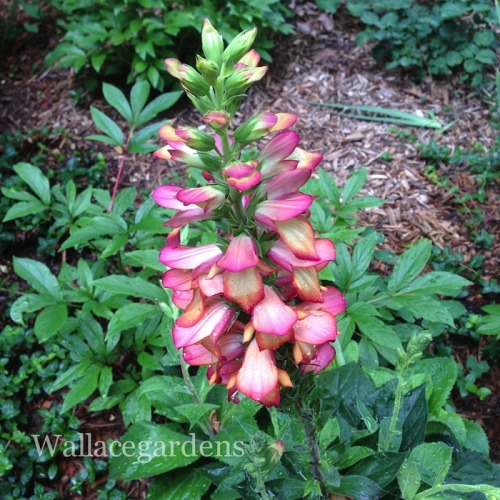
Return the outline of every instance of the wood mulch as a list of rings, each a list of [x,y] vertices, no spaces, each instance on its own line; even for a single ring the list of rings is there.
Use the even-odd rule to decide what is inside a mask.
[[[475,140],[488,149],[494,144],[495,132],[489,125],[488,103],[480,96],[461,85],[456,78],[439,81],[425,80],[419,83],[409,76],[387,71],[372,60],[369,46],[355,46],[355,28],[349,20],[319,12],[312,3],[298,8],[297,36],[278,39],[269,73],[264,80],[252,88],[237,118],[241,121],[260,111],[292,112],[300,116],[296,128],[301,136],[301,148],[324,153],[322,167],[333,174],[340,187],[355,169],[367,167],[368,177],[364,192],[387,200],[384,206],[365,211],[361,223],[372,226],[385,235],[384,249],[399,253],[423,236],[441,247],[448,246],[463,254],[465,265],[478,250],[471,241],[471,228],[466,226],[467,216],[460,212],[448,191],[436,185],[424,175],[426,164],[419,156],[415,145],[391,132],[388,124],[355,120],[343,117],[334,109],[316,106],[310,102],[324,102],[379,106],[425,115],[431,110],[443,124],[458,120],[444,135],[428,129],[408,129],[423,143],[432,139],[451,148],[467,147]],[[90,147],[84,136],[95,133],[87,106],[78,106],[69,91],[79,88],[71,71],[58,68],[45,68],[43,58],[58,40],[47,31],[39,35],[19,38],[8,55],[0,60],[0,133],[7,130],[27,130],[44,126],[65,128],[70,132],[53,146],[64,153]],[[499,378],[498,367],[494,367],[479,383],[490,388],[494,394],[481,402],[476,396],[455,399],[459,412],[483,426],[491,439],[493,460],[500,460]],[[147,154],[127,160],[124,184],[140,186],[150,190],[163,179],[171,177],[173,171],[182,174],[182,166],[156,160]],[[485,279],[496,278],[500,259],[499,216],[499,181],[489,189],[488,200],[480,206],[488,216],[481,226],[496,237],[493,247],[483,253]],[[474,192],[476,181],[467,172],[443,166],[439,172],[464,192]],[[179,124],[200,125],[199,116],[183,101],[166,118],[176,118]],[[119,158],[113,150],[100,149],[106,154],[111,171],[115,173]],[[466,354],[479,356],[479,346],[472,346]],[[93,99],[94,105],[104,110],[110,110],[103,102]],[[457,359],[464,364],[465,359],[460,352]]]

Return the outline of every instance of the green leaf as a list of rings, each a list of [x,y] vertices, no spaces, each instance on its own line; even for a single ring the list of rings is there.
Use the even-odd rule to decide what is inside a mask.
[[[138,117],[136,122],[136,126],[142,125],[153,119],[157,115],[161,112],[171,107],[180,97],[184,93],[181,91],[175,91],[166,93],[159,96],[146,106],[140,113]]]
[[[475,56],[475,59],[485,64],[494,64],[494,63],[496,59],[496,55],[494,51],[490,49],[480,49]]]
[[[449,19],[457,17],[460,17],[464,15],[469,11],[466,5],[460,2],[448,2],[441,6],[441,16],[445,19]]]
[[[484,47],[488,47],[492,45],[495,41],[495,35],[493,31],[488,29],[482,31],[478,31],[474,33],[473,40],[476,45]]]
[[[121,90],[111,84],[103,83],[102,88],[103,94],[107,102],[120,113],[120,114],[130,125],[132,122],[132,111],[127,99]],[[114,135],[108,133],[108,135]]]
[[[420,488],[421,482],[420,474],[417,466],[414,461],[406,460],[401,467],[397,478],[399,487],[401,492],[402,498],[409,500],[413,499]]]
[[[68,314],[68,310],[66,304],[59,304],[57,305],[49,306],[40,313],[35,320],[34,331],[40,342],[44,342],[58,332],[66,321]]]
[[[420,373],[426,374],[432,382],[432,392],[428,401],[429,411],[432,415],[437,415],[446,402],[453,387],[454,387],[457,375],[457,367],[452,357],[436,357],[419,360],[408,372],[413,376]]]
[[[113,381],[112,368],[111,366],[104,366],[101,370],[98,385],[99,391],[102,396],[106,397],[109,389]]]
[[[411,449],[424,441],[428,417],[428,411],[427,402],[425,396],[425,386],[419,386],[405,396],[398,417],[402,425],[402,435],[403,437],[400,450],[405,451]]]
[[[55,276],[50,271],[46,265],[31,259],[14,257],[13,260],[15,273],[30,284],[33,288],[42,294],[48,295],[52,297],[57,301],[61,301],[61,294],[59,284]]]
[[[64,413],[79,403],[85,400],[97,389],[99,372],[100,372],[100,366],[94,364],[88,367],[86,374],[79,380],[75,384],[67,394],[61,411]]]
[[[54,392],[59,390],[65,386],[69,384],[77,378],[84,374],[87,370],[93,363],[91,359],[86,359],[72,366],[67,370],[60,375],[59,376],[49,389],[49,392]]]
[[[166,268],[164,264],[160,263],[158,259],[158,250],[147,249],[149,250],[136,250],[129,252],[125,252],[125,258],[128,263],[136,267],[146,267],[160,272],[164,272]]]
[[[217,405],[206,403],[197,403],[195,404],[189,404],[179,405],[175,407],[175,410],[187,418],[187,419],[190,424],[190,430],[204,417],[210,412],[220,407]]]
[[[373,449],[363,446],[353,446],[348,448],[344,454],[343,454],[341,459],[336,465],[338,469],[344,469],[349,467],[353,465],[363,459],[375,453]]]
[[[33,215],[47,210],[48,207],[41,202],[37,200],[26,202],[21,202],[17,203],[10,208],[2,221],[5,222],[19,218],[25,217],[29,215]]]
[[[409,456],[409,460],[413,461],[417,467],[422,481],[431,486],[436,486],[442,484],[451,466],[452,450],[449,446],[441,442],[425,443],[418,446],[412,450]]]
[[[434,434],[442,434],[447,432],[458,441],[461,446],[464,446],[466,440],[467,434],[464,423],[464,419],[455,413],[451,413],[441,409],[436,415],[430,415],[427,431],[427,434],[431,435]]]
[[[347,202],[353,197],[361,190],[365,183],[367,174],[367,169],[359,169],[352,174],[347,181],[342,191],[342,195],[343,203]]]
[[[22,315],[26,312],[33,312],[48,306],[54,305],[55,299],[51,296],[25,293],[13,302],[9,312],[10,317],[15,323],[23,324],[23,320]]]
[[[132,278],[127,276],[119,275],[109,276],[93,281],[93,285],[102,290],[124,295],[138,297],[154,301],[157,300],[161,301],[166,299],[165,291],[159,286],[148,282],[142,278],[136,277]]]
[[[160,311],[158,307],[154,305],[141,303],[134,303],[130,304],[127,304],[116,311],[108,325],[107,334],[107,340],[122,331],[139,325],[144,321]]]
[[[373,256],[374,251],[377,240],[377,234],[374,232],[369,235],[361,239],[355,248],[352,257],[352,267],[353,269],[351,277],[351,282],[352,282],[363,276],[368,268]]]
[[[480,453],[487,457],[489,454],[489,444],[488,439],[483,429],[476,422],[465,419],[463,421],[466,431],[466,439],[464,445],[464,447],[472,451],[475,451]]]
[[[374,481],[382,487],[387,486],[392,480],[396,478],[401,466],[407,455],[406,453],[384,452],[379,452],[373,454],[358,462],[350,469],[349,473],[355,475],[366,477]]]
[[[461,53],[452,50],[452,51],[447,52],[446,57],[446,63],[451,67],[457,66],[463,62],[463,57]]]
[[[98,128],[113,140],[113,144],[117,146],[124,146],[124,139],[123,134],[118,124],[104,113],[91,105],[90,109],[92,118],[96,127]]]
[[[39,168],[27,163],[22,162],[17,164],[13,167],[18,176],[27,184],[40,199],[44,205],[49,206],[51,198],[49,181]]]
[[[330,492],[340,494],[350,498],[368,500],[377,500],[383,497],[386,493],[375,481],[364,476],[348,475],[341,477],[340,486],[336,488],[332,487]]]
[[[187,436],[174,431],[171,425],[162,425],[146,422],[138,422],[131,427],[121,440],[122,447],[115,446],[117,450],[122,449],[121,455],[117,453],[112,456],[110,466],[110,477],[114,479],[120,477],[125,481],[154,476],[189,465],[199,457],[199,444],[196,440],[194,434]],[[127,456],[122,452],[128,447]]]
[[[147,71],[147,76],[149,81],[154,88],[157,88],[160,80],[160,73],[154,66],[150,65]]]
[[[392,294],[398,291],[417,277],[424,268],[428,260],[429,260],[432,248],[432,243],[429,241],[424,241],[413,246],[402,254],[397,261],[389,280],[387,288],[387,293]]]
[[[130,95],[130,104],[131,102],[133,120],[135,121],[144,107],[148,99],[150,91],[150,84],[146,81],[137,82],[132,88]]]
[[[468,286],[472,284],[471,282],[462,277],[452,273],[438,271],[434,271],[426,274],[416,279],[406,287],[401,290],[403,293],[426,294],[455,295],[459,293],[464,286]]]
[[[448,309],[438,300],[431,296],[404,296],[402,295],[394,297],[391,301],[387,302],[388,307],[392,307],[392,305],[397,305],[409,311],[413,315],[418,318],[424,319],[433,322],[443,323],[454,327],[454,320]]]
[[[211,483],[208,478],[204,477],[197,469],[178,471],[173,475],[166,475],[159,478],[152,482],[148,490],[147,500],[200,500],[207,491]]]

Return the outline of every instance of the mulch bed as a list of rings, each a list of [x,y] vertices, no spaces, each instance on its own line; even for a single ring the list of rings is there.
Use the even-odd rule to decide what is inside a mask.
[[[354,44],[355,30],[350,21],[318,12],[311,3],[300,9],[296,37],[278,38],[269,75],[251,90],[237,118],[243,120],[259,111],[292,112],[300,116],[296,128],[302,137],[301,148],[324,153],[323,168],[331,172],[341,187],[352,170],[367,166],[369,172],[365,193],[386,199],[385,206],[365,211],[361,223],[375,227],[387,237],[381,247],[399,254],[410,244],[423,237],[430,239],[440,247],[448,246],[464,255],[464,264],[478,251],[471,241],[471,228],[466,226],[467,216],[459,211],[449,192],[433,184],[424,174],[425,166],[414,145],[390,132],[387,124],[348,119],[332,109],[310,104],[316,102],[359,104],[386,107],[424,115],[431,110],[442,123],[458,120],[444,135],[428,129],[409,129],[421,142],[433,138],[442,145],[466,147],[474,140],[489,148],[493,145],[495,131],[489,125],[488,104],[477,94],[464,87],[455,79],[417,82],[411,76],[388,72],[374,62],[368,46],[359,47]],[[44,57],[57,41],[48,27],[43,35],[20,36],[0,63],[0,131],[61,127],[70,131],[52,146],[63,153],[89,148],[84,136],[95,133],[87,106],[78,106],[69,92],[79,86],[71,71],[58,68],[46,68],[43,64]],[[454,395],[454,402],[459,413],[479,423],[486,431],[491,443],[493,460],[500,461],[499,367],[494,366],[478,383],[491,389],[494,393],[483,401],[473,395],[464,398]],[[123,183],[151,189],[174,172],[182,174],[182,166],[161,162],[148,155],[139,155],[128,159]],[[478,206],[489,216],[482,226],[497,237],[493,245],[486,253],[483,268],[486,280],[495,277],[500,261],[500,247],[498,210],[499,182],[489,189],[488,201]],[[474,192],[476,181],[465,171],[452,170],[444,166],[440,172],[465,192]],[[199,125],[199,116],[184,102],[171,111],[168,117],[177,118],[177,123]],[[457,346],[453,349],[457,362],[464,364],[468,355],[480,356],[479,345]],[[110,169],[110,186],[119,160],[114,151],[92,144],[106,155]],[[474,291],[470,304],[476,310],[485,303]],[[93,104],[104,110],[110,110],[102,101],[93,99]]]

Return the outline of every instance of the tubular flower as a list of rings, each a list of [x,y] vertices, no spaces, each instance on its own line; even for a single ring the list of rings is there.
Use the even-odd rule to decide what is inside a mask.
[[[183,361],[195,366],[206,366],[210,383],[225,384],[228,389],[228,397],[237,403],[238,392],[267,406],[279,404],[281,388],[293,387],[290,375],[282,368],[289,359],[305,372],[318,373],[332,362],[336,352],[331,344],[338,337],[336,317],[346,309],[345,299],[337,289],[321,286],[318,273],[335,258],[335,248],[330,240],[317,237],[309,219],[309,210],[315,197],[300,191],[322,159],[322,154],[302,150],[298,147],[300,136],[291,128],[298,118],[294,114],[263,112],[247,120],[231,133],[231,120],[237,110],[242,94],[252,82],[263,77],[267,68],[259,66],[259,54],[249,48],[255,36],[255,30],[244,33],[224,49],[222,39],[209,22],[205,21],[202,33],[204,57],[198,56],[197,70],[174,59],[166,59],[168,72],[180,81],[192,101],[202,113],[204,124],[202,128],[162,126],[158,135],[167,144],[155,153],[156,158],[182,162],[202,171],[200,186],[185,188],[173,185],[160,185],[151,194],[158,205],[172,212],[164,225],[172,229],[158,258],[167,268],[161,284],[172,291],[172,301],[182,312],[176,320],[172,333],[175,346],[182,351]],[[214,221],[216,230],[209,245],[188,245],[184,239],[188,232],[181,229],[203,221]],[[252,143],[264,139],[260,152]]]

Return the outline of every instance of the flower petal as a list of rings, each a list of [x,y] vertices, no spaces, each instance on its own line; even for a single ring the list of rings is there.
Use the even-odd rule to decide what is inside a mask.
[[[248,346],[243,363],[237,375],[236,382],[236,386],[240,392],[254,400],[270,406],[279,404],[279,389],[278,370],[276,366],[274,354],[273,350],[260,350],[254,339]]]
[[[256,267],[254,267],[238,272],[226,272],[224,275],[224,294],[227,299],[239,305],[244,311],[249,312],[260,302],[264,299],[264,290],[261,276]]]
[[[314,267],[305,268],[295,267],[293,270],[293,284],[297,291],[298,297],[305,301],[314,302],[323,302],[323,296],[321,292],[318,274]]]
[[[229,328],[236,315],[235,311],[225,302],[217,302],[206,309],[202,318],[197,323],[190,327],[185,328],[180,326],[176,323],[172,331],[174,345],[178,348],[197,343],[205,338],[219,335]]]
[[[176,269],[192,269],[204,263],[211,262],[215,262],[222,254],[222,252],[218,246],[214,244],[209,244],[196,247],[180,246],[176,248],[163,247],[160,253],[160,262],[169,267]]]
[[[162,280],[162,286],[165,288],[169,288],[176,291],[186,291],[191,289],[192,283],[191,275],[191,271],[187,270],[171,269],[164,273]]]
[[[335,317],[326,311],[314,311],[306,317],[297,321],[293,328],[295,340],[309,344],[315,345],[335,340],[337,336],[337,323]]]
[[[252,323],[256,331],[277,335],[286,335],[292,327],[297,322],[297,315],[295,311],[288,306],[284,304],[282,300],[273,289],[268,286],[264,286],[265,298],[254,307],[252,317]]]
[[[285,243],[281,242],[274,242],[267,254],[271,261],[289,272],[293,272],[293,267],[314,267],[318,271],[325,267],[329,262],[335,259],[335,249],[333,243],[327,239],[315,239],[315,246],[319,259],[320,260],[308,260],[298,259],[291,251]]]
[[[314,200],[313,196],[301,193],[294,193],[278,199],[267,200],[258,204],[255,213],[255,220],[260,224],[274,229],[274,221],[285,221],[295,217],[306,211],[310,206]]]
[[[223,257],[217,261],[217,265],[218,267],[227,271],[237,272],[256,266],[259,262],[256,245],[251,237],[244,234],[234,237],[231,241]]]
[[[335,350],[330,343],[326,342],[317,348],[316,355],[312,360],[307,363],[302,365],[302,371],[306,373],[312,370],[316,376],[321,370],[322,370],[328,366],[333,360],[336,354]]]
[[[315,245],[314,232],[312,227],[308,220],[303,217],[299,216],[286,221],[276,221],[276,225],[279,235],[296,257],[300,259],[319,260]]]

